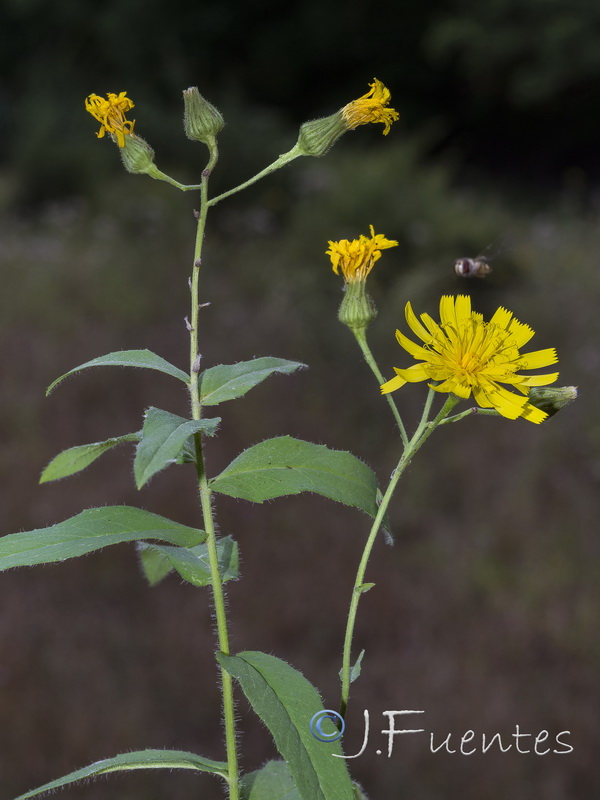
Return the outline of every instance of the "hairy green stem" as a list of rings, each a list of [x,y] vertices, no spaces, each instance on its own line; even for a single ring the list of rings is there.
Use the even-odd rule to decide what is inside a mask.
[[[156,168],[155,168],[150,172],[148,173],[152,178],[166,182],[174,186],[182,191],[202,190],[202,184],[194,185],[189,185],[183,184],[166,174]]]
[[[445,419],[439,424],[445,424],[458,421],[468,416],[477,414],[480,415],[486,415],[499,417],[500,416],[499,412],[494,409],[488,409],[474,406],[461,413]]]
[[[198,342],[199,314],[199,281],[202,247],[208,209],[208,181],[218,157],[216,146],[211,152],[210,160],[202,175],[201,192],[201,201],[197,228],[192,275],[190,283],[191,303],[191,313],[188,325],[190,332],[190,380],[189,387],[193,420],[200,420],[202,411],[199,393],[198,377],[200,369],[200,356]],[[201,434],[197,433],[194,437],[196,453],[196,465],[200,499],[208,552],[219,649],[225,654],[230,655],[229,640],[223,588],[219,568],[215,528],[211,500],[211,491],[205,469]],[[228,768],[229,800],[239,800],[239,788],[238,765],[235,735],[235,714],[232,677],[220,666],[224,723]]]
[[[412,438],[406,445],[397,466],[393,472],[368,536],[357,571],[350,603],[344,640],[342,661],[340,714],[344,719],[349,701],[351,677],[351,653],[354,630],[360,597],[365,591],[364,580],[369,558],[398,481],[417,452],[433,432],[442,422],[460,399],[450,394],[443,407],[433,421],[428,419],[434,394],[433,390],[430,389],[424,408],[422,417]]]
[[[366,362],[373,372],[380,386],[385,382],[385,380],[373,356],[368,344],[366,336],[366,330],[363,328],[353,330],[356,340],[360,347]],[[385,397],[398,426],[403,444],[405,448],[408,446],[408,437],[401,417],[391,393],[387,393]]]
[[[279,156],[274,162],[246,181],[239,185],[213,198],[209,199],[205,196],[205,205],[207,209],[224,199],[248,187],[277,170],[286,165],[299,156],[304,155],[296,144],[291,150],[286,153]],[[174,186],[182,191],[203,190],[204,183],[198,184],[182,184],[170,176],[153,166],[152,170],[147,173],[152,178],[166,182]],[[216,161],[216,157],[213,162],[212,155],[211,158],[212,166],[208,165],[209,172]],[[198,248],[195,261],[199,256]]]
[[[246,188],[259,180],[284,166],[302,154],[296,145],[291,150],[286,153],[281,155],[271,164],[248,180],[237,186],[209,200],[207,205],[212,206],[224,199]]]

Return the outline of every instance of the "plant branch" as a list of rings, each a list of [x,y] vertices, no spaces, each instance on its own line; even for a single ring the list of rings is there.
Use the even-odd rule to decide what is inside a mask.
[[[199,280],[202,248],[208,208],[208,180],[218,157],[216,146],[211,152],[210,160],[202,175],[200,212],[199,212],[194,254],[192,277],[190,283],[191,300],[190,331],[190,380],[189,387],[193,420],[200,420],[202,411],[199,393],[199,382],[200,360],[198,332],[199,328]],[[196,453],[196,466],[200,500],[203,516],[209,560],[219,648],[225,654],[230,655],[229,640],[224,595],[218,560],[215,528],[211,500],[211,493],[205,468],[201,434],[197,433],[194,437]],[[230,800],[239,800],[239,788],[238,765],[235,735],[235,713],[232,677],[220,666],[228,771],[229,794]]]
[[[342,658],[340,714],[344,719],[349,701],[351,668],[351,653],[354,630],[360,597],[364,592],[364,580],[370,555],[398,481],[410,463],[413,457],[433,432],[442,422],[460,399],[450,394],[438,415],[432,421],[428,420],[434,393],[430,388],[421,420],[413,436],[404,449],[397,466],[393,472],[366,541],[357,571],[350,603],[345,633]]]

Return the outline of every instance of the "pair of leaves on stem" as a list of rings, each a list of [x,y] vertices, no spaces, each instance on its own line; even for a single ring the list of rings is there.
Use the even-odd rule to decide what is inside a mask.
[[[109,509],[93,509],[55,526],[14,536],[0,542],[0,568],[68,558],[120,541],[139,540],[143,538],[166,538],[172,546],[152,545],[140,541],[138,545],[143,571],[152,586],[174,569],[187,581],[196,586],[203,586],[211,583],[203,532],[197,532],[202,538],[191,547],[182,542],[178,545],[168,537],[161,537],[159,529],[169,528],[169,521],[152,514],[153,527],[158,534],[154,537],[149,536],[143,511],[125,507]],[[137,443],[133,474],[137,487],[141,488],[158,472],[169,465],[195,461],[194,434],[214,435],[220,422],[218,418],[189,420],[156,408],[150,408],[146,413],[142,431],[68,449],[56,456],[43,471],[40,482],[44,483],[76,474],[91,464],[104,453],[122,443]],[[304,365],[281,359],[263,358],[228,366],[221,366],[206,370],[198,377],[203,405],[209,406],[239,397],[273,373],[289,373]],[[121,366],[153,369],[188,383],[188,375],[149,350],[114,352],[84,363],[54,381],[48,389],[48,394],[68,376],[88,368],[98,366]],[[218,540],[217,547],[222,579],[226,580],[237,577],[238,563],[237,545],[229,538]],[[53,541],[62,540],[55,559],[47,547],[38,548],[39,539],[47,541],[49,535]],[[82,541],[73,541],[72,530],[81,531]]]
[[[191,529],[140,509],[118,506],[88,510],[70,519],[47,528],[12,535],[0,539],[0,569],[65,560],[118,542],[161,539],[169,545],[140,545],[142,564],[148,580],[154,584],[173,568],[185,579],[197,586],[209,583],[203,531],[195,531],[195,539],[188,541]],[[226,495],[255,502],[307,491],[359,508],[373,517],[377,514],[377,480],[370,468],[348,452],[331,450],[326,447],[284,436],[264,441],[244,451],[210,482],[211,489]],[[193,437],[196,432],[214,436],[220,419],[187,420],[164,410],[152,408],[147,411],[142,431],[68,449],[51,461],[42,474],[41,482],[59,479],[80,471],[114,446],[127,442],[137,442],[134,471],[137,487],[141,488],[152,476],[170,464],[194,460]],[[222,365],[205,370],[199,377],[202,403],[209,406],[239,397],[274,373],[290,373],[305,365],[277,358],[261,358],[233,365]],[[149,350],[112,353],[85,363],[62,376],[49,387],[48,393],[67,376],[93,366],[119,365],[155,369],[187,383],[186,374]],[[219,551],[223,580],[237,575],[237,551],[230,539],[220,541]],[[177,555],[176,547],[188,548]]]
[[[324,710],[322,702],[316,690],[302,674],[283,661],[271,655],[255,651],[246,651],[233,656],[222,654],[217,656],[222,667],[237,680],[254,710],[268,728],[284,761],[270,762],[260,769],[243,777],[241,784],[241,800],[354,800],[363,796],[350,779],[339,741],[324,743],[314,738],[310,730],[310,721],[315,714]],[[121,755],[97,762],[20,796],[17,800],[28,800],[44,792],[106,773],[139,769],[170,769],[177,768],[208,772],[227,779],[227,764],[182,751],[146,750]]]
[[[158,409],[148,409],[143,430],[95,443],[78,446],[62,452],[43,471],[40,482],[46,482],[69,476],[84,469],[101,455],[120,443],[139,442],[134,469],[136,483],[139,489],[157,472],[169,464],[195,460],[195,454],[189,444],[190,437],[199,432],[212,436],[216,432],[220,419],[216,418],[194,421],[185,419]],[[203,371],[198,377],[201,402],[203,406],[212,406],[240,397],[274,373],[290,373],[305,366],[301,363],[275,358],[260,358],[232,365],[220,365]],[[52,383],[47,390],[47,395],[67,377],[88,368],[100,366],[120,366],[152,369],[174,377],[188,385],[190,376],[149,350],[130,350],[111,353],[91,360],[67,372]]]

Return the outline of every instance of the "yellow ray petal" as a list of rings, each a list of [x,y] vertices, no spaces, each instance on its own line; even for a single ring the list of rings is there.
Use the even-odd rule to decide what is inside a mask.
[[[503,307],[499,307],[490,320],[490,324],[496,325],[503,329],[507,329],[508,326],[513,316],[512,312],[510,312]]]
[[[549,366],[555,363],[557,363],[558,359],[556,351],[553,347],[541,350],[535,351],[525,354],[521,354],[521,369],[534,369]]]
[[[556,372],[557,373],[551,373],[533,376],[514,376],[514,378],[511,382],[516,385],[521,386],[526,386],[531,387],[547,385],[556,381],[560,373]]]
[[[405,317],[410,328],[421,340],[427,343],[431,341],[431,332],[426,329],[419,321],[413,310],[410,302],[408,302],[405,307]]]
[[[384,383],[380,388],[382,394],[386,394],[402,387],[407,382],[399,376],[397,376]]]
[[[512,334],[516,347],[523,347],[534,335],[533,329],[529,326],[520,322],[514,317],[508,325],[508,331]]]
[[[398,329],[396,332],[396,339],[401,346],[415,358],[419,359],[428,360],[430,356],[430,351],[415,343],[403,334]]]
[[[523,408],[522,417],[527,420],[538,424],[544,421],[548,416],[548,414],[540,409],[537,408],[529,403],[527,403]]]
[[[416,364],[406,369],[394,368],[394,369],[398,376],[402,378],[405,382],[414,383],[428,379],[431,377],[422,364]]]

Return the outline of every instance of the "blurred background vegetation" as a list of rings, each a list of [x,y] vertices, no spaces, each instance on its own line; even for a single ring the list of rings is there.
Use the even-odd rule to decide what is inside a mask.
[[[105,369],[74,378],[45,401],[44,387],[69,368],[109,350],[148,347],[176,364],[186,365],[187,277],[194,231],[193,198],[162,184],[124,174],[113,144],[95,139],[96,124],[82,109],[86,94],[126,90],[135,103],[136,130],[156,147],[158,166],[184,182],[197,182],[206,154],[181,134],[181,89],[196,84],[228,120],[211,189],[216,194],[249,177],[294,144],[299,123],[329,113],[365,92],[374,75],[389,87],[401,118],[385,140],[374,125],[346,135],[324,159],[303,159],[212,211],[206,243],[202,353],[205,366],[270,354],[306,362],[311,369],[293,377],[273,379],[223,411],[222,434],[207,454],[213,475],[251,442],[285,433],[352,451],[372,465],[384,483],[398,456],[391,420],[349,334],[335,319],[341,288],[324,255],[327,239],[355,238],[371,225],[401,245],[383,256],[370,281],[380,312],[370,342],[386,375],[403,360],[392,333],[402,325],[405,301],[434,314],[441,293],[469,292],[486,315],[502,304],[536,329],[534,347],[558,347],[562,384],[579,385],[581,399],[543,426],[478,417],[438,432],[404,478],[392,513],[396,546],[379,545],[367,577],[378,585],[361,601],[355,648],[367,651],[353,697],[346,748],[356,753],[362,742],[362,710],[368,708],[377,732],[383,709],[425,709],[423,726],[438,736],[523,731],[571,731],[569,755],[431,755],[424,737],[398,742],[391,760],[370,751],[350,764],[372,799],[460,800],[593,800],[600,790],[594,755],[598,739],[598,501],[600,428],[595,414],[600,358],[599,120],[594,107],[600,85],[599,8],[586,0],[428,0],[394,3],[277,2],[93,0],[5,0],[0,8],[0,270],[0,351],[2,355],[0,494],[3,533],[48,525],[96,504],[132,503],[195,525],[198,519],[192,471],[168,470],[138,494],[130,481],[131,451],[112,452],[90,470],[59,484],[37,487],[38,474],[53,455],[66,447],[138,429],[143,408],[153,405],[185,415],[186,395],[163,376]],[[143,584],[132,548],[122,547],[72,563],[4,574],[0,583],[0,795],[7,798],[69,770],[124,750],[171,746],[222,758],[209,597],[171,578],[152,592]],[[290,661],[321,688],[326,706],[335,707],[344,615],[367,523],[360,515],[308,495],[257,507],[218,498],[221,533],[234,533],[240,544],[244,578],[228,589],[234,649],[264,649]],[[81,800],[222,796],[210,777],[136,773],[64,791]],[[240,700],[243,769],[254,769],[274,753],[268,735]],[[495,255],[489,280],[462,282],[453,274],[454,259],[486,250]],[[419,386],[397,397],[410,421],[417,415],[424,393]]]

